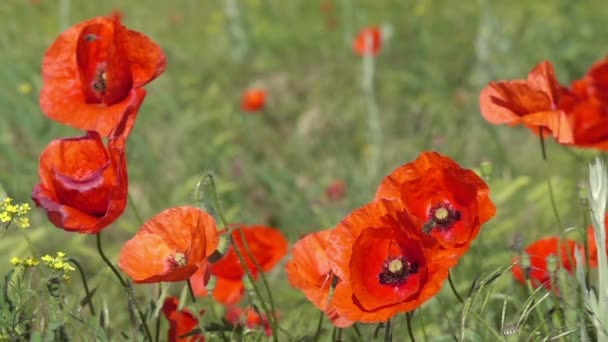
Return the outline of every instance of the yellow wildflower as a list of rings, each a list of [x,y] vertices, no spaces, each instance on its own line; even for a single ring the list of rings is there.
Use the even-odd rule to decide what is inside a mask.
[[[16,257],[12,257],[10,260],[11,264],[14,266],[18,266],[21,262],[20,258]]]

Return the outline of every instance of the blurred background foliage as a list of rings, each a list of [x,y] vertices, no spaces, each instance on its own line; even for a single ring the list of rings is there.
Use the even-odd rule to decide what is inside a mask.
[[[534,65],[545,58],[553,62],[560,81],[565,84],[581,76],[590,65],[606,54],[608,27],[605,23],[605,4],[602,0],[568,1],[453,1],[443,0],[393,1],[305,0],[145,1],[3,0],[0,9],[0,183],[16,201],[27,201],[37,178],[37,156],[51,139],[82,134],[46,118],[39,110],[37,99],[41,84],[40,65],[45,50],[63,29],[88,18],[119,10],[127,27],[147,34],[165,50],[169,66],[163,75],[147,87],[148,93],[128,143],[130,195],[144,220],[167,207],[192,203],[192,190],[203,172],[212,171],[217,178],[221,200],[230,221],[267,224],[280,228],[292,242],[306,233],[335,225],[344,215],[371,199],[382,177],[401,164],[415,159],[422,150],[435,150],[451,157],[464,167],[477,169],[483,160],[493,164],[488,180],[499,213],[484,228],[468,254],[454,270],[458,288],[467,289],[478,272],[509,264],[516,247],[558,230],[548,196],[546,180],[551,179],[562,224],[581,227],[583,212],[579,203],[577,184],[586,179],[586,162],[597,152],[569,149],[547,141],[548,161],[543,163],[538,139],[523,128],[494,127],[483,120],[478,109],[478,92],[491,80],[524,78]],[[4,234],[0,240],[0,272],[8,272],[10,256],[39,255],[61,250],[81,261],[97,285],[104,287],[104,304],[123,293],[107,292],[103,282],[117,285],[96,254],[92,236],[69,234],[51,226],[40,211],[34,210],[31,229]],[[377,176],[366,172],[370,157],[367,112],[361,84],[361,58],[352,53],[351,42],[358,30],[369,25],[381,25],[391,32],[375,62],[374,89],[381,123],[382,143]],[[314,331],[315,319],[300,321],[302,309],[317,317],[302,295],[288,287],[281,266],[270,274],[286,329],[302,334]],[[140,224],[130,207],[117,222],[103,232],[107,253],[114,256]],[[241,92],[251,86],[266,88],[269,96],[264,112],[246,115],[239,108]],[[445,303],[457,303],[446,290],[417,315],[450,316],[457,321],[460,307],[445,312]],[[450,319],[418,319],[416,327],[449,337]],[[346,183],[346,198],[336,202],[327,200],[324,189],[336,179]],[[137,291],[152,294],[155,288],[141,286]],[[115,314],[115,320],[127,320],[126,312]]]

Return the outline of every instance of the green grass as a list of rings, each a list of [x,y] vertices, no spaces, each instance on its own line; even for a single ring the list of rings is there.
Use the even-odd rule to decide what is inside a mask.
[[[578,202],[576,183],[586,179],[587,167],[569,152],[553,142],[548,143],[549,162],[542,162],[538,139],[523,128],[494,127],[483,120],[478,109],[478,92],[489,80],[521,78],[542,58],[554,62],[559,80],[566,83],[581,76],[591,63],[607,54],[605,41],[608,31],[601,1],[445,1],[334,1],[331,15],[320,10],[320,1],[238,0],[241,20],[238,24],[227,18],[223,2],[183,0],[145,2],[42,0],[37,5],[24,0],[3,0],[0,11],[0,183],[17,201],[27,201],[37,178],[37,156],[51,139],[81,134],[46,118],[38,108],[37,95],[41,85],[40,65],[45,48],[69,25],[119,9],[127,26],[151,37],[165,50],[169,64],[164,74],[147,87],[149,91],[128,144],[130,195],[145,220],[166,207],[192,203],[192,190],[203,172],[212,171],[217,178],[222,205],[232,222],[271,224],[281,229],[292,242],[303,234],[335,225],[347,213],[370,200],[382,177],[425,150],[434,150],[450,156],[465,168],[478,168],[482,161],[491,161],[493,170],[489,183],[499,214],[484,227],[472,249],[453,271],[459,290],[466,291],[480,270],[490,272],[509,263],[514,253],[509,248],[514,237],[521,236],[525,242],[557,231],[545,183],[550,176],[555,187],[560,217],[565,226],[581,226],[583,211]],[[36,209],[30,230],[6,233],[0,241],[0,274],[10,270],[9,257],[53,252],[60,249],[81,261],[104,297],[97,302],[115,303],[122,294],[94,250],[94,237],[66,233],[54,227]],[[369,175],[370,147],[366,105],[361,90],[361,61],[350,49],[351,39],[360,28],[370,24],[388,25],[393,32],[376,61],[374,87],[381,124],[382,143],[377,175]],[[414,329],[420,340],[427,333],[430,340],[451,340],[450,333],[459,333],[461,308],[447,288],[414,316]],[[288,287],[281,266],[269,274],[281,314],[281,326],[298,336],[313,333],[318,315],[300,293]],[[130,208],[104,235],[106,252],[115,257],[120,247],[140,226]],[[239,110],[240,93],[250,85],[264,86],[270,94],[265,112],[249,116]],[[324,188],[337,178],[347,183],[347,197],[339,203],[329,203],[324,197]],[[513,301],[524,301],[526,296],[506,273],[494,290],[498,293],[520,293]],[[476,320],[468,318],[469,340],[485,340],[492,337]],[[498,323],[503,301],[489,301],[483,314],[493,325]],[[111,305],[113,319],[126,325],[127,313]],[[405,318],[400,316],[395,325],[397,341],[403,337]],[[154,286],[140,286],[136,289],[141,296],[155,294]],[[579,159],[588,160],[595,152],[574,150]],[[207,300],[209,321],[220,309]],[[29,95],[17,92],[22,83],[34,87]],[[240,25],[244,36],[234,36],[232,25]],[[74,292],[80,291],[78,280],[71,285]],[[330,19],[336,22],[332,28],[325,25]]]

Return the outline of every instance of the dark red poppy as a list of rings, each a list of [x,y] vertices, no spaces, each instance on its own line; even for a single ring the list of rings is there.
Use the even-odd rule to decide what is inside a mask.
[[[517,263],[511,268],[514,278],[523,284],[526,284],[526,279],[530,279],[531,283],[534,288],[542,286],[549,290],[552,288],[551,279],[551,274],[547,262],[548,258],[554,257],[556,269],[562,268],[571,273],[575,266],[574,250],[578,247],[582,252],[582,248],[572,240],[561,240],[557,237],[549,237],[536,241],[527,247],[524,252],[529,256],[530,260],[529,269],[522,269],[520,262],[520,257],[513,258],[513,262]]]
[[[264,272],[270,271],[287,253],[288,241],[278,229],[259,225],[245,226],[240,225],[240,229],[243,233],[252,256]],[[215,277],[216,281],[212,295],[217,302],[227,305],[236,304],[242,297],[244,293],[243,277],[246,277],[246,273],[231,245],[226,254],[218,261],[209,265],[208,272]],[[232,238],[238,247],[246,262],[247,266],[253,277],[257,279],[259,272],[252,259],[248,257],[243,245],[243,241],[238,229],[233,229]],[[199,270],[191,277],[191,282],[194,292],[197,296],[207,296],[205,277],[205,270]]]
[[[380,28],[375,26],[372,26],[361,29],[353,41],[353,45],[352,47],[354,52],[359,55],[362,56],[370,54],[374,56],[378,55],[381,49],[382,41],[382,32]]]
[[[602,150],[608,150],[608,58],[594,64],[583,78],[573,82],[570,88],[565,90],[560,102],[560,108],[566,111],[571,126],[573,130],[573,145],[581,147],[587,147],[596,148]]]
[[[234,325],[239,326],[245,326],[249,329],[255,329],[259,327],[263,328],[265,333],[268,337],[272,336],[272,331],[270,325],[266,316],[260,314],[251,308],[245,309],[234,307],[228,307],[226,311],[225,318],[228,322]]]
[[[241,109],[246,112],[255,112],[259,111],[264,108],[265,103],[267,94],[265,90],[259,89],[248,89],[243,93],[241,101]]]
[[[70,231],[93,234],[98,232],[116,220],[123,212],[126,205],[128,186],[128,181],[125,156],[125,138],[121,136],[109,139],[106,149],[98,132],[89,131],[84,137],[60,139],[53,140],[41,153],[39,163],[39,175],[41,183],[35,186],[32,193],[32,197],[36,205],[44,209],[49,219],[55,226]]]
[[[127,29],[122,25],[118,13],[105,17],[98,17],[76,24],[62,33],[46,51],[42,65],[43,84],[40,96],[40,105],[43,112],[52,119],[75,128],[98,131],[102,136],[110,136],[125,114],[137,111],[146,93],[142,87],[162,73],[166,65],[165,57],[158,45],[141,33]]]
[[[179,300],[175,297],[167,297],[162,308],[163,313],[170,325],[168,333],[168,342],[175,342],[179,341],[190,342],[204,342],[205,340],[203,335],[198,326],[199,321],[197,317],[188,310],[184,309],[178,310]]]
[[[336,286],[333,293],[332,302],[337,312],[346,319],[353,321],[368,322],[383,322],[399,313],[414,310],[438,293],[448,275],[448,269],[437,250],[437,242],[429,236],[423,233],[405,210],[399,200],[390,200],[379,199],[354,211],[341,221],[331,234],[328,242],[327,253],[331,270],[341,280]]]
[[[346,187],[345,183],[341,180],[336,180],[334,181],[328,185],[325,192],[326,192],[326,197],[329,201],[334,202],[342,200],[345,196],[346,191]]]
[[[308,300],[319,309],[325,312],[335,326],[343,328],[352,325],[353,322],[340,316],[338,312],[336,312],[329,295],[334,280],[334,276],[330,268],[327,252],[327,242],[333,230],[329,229],[306,235],[295,243],[292,249],[292,259],[288,261],[285,267],[288,280],[291,286],[302,291]]]
[[[402,165],[396,169],[383,180],[376,193],[376,198],[398,199],[402,201],[407,211],[417,219],[418,228],[438,241],[441,252],[448,258],[446,266],[452,267],[468,249],[478,234],[482,225],[495,215],[496,209],[489,197],[489,189],[486,183],[471,170],[462,168],[451,159],[434,152],[423,152],[415,161]]]
[[[547,134],[552,134],[559,143],[571,143],[573,139],[572,129],[565,112],[558,107],[562,93],[562,86],[557,82],[552,64],[546,60],[536,66],[529,74],[527,80],[516,80],[496,82],[491,82],[480,92],[480,110],[485,119],[493,124],[508,124],[512,126],[523,124],[537,134],[542,128]]]
[[[199,269],[205,270],[208,256],[214,252],[218,243],[218,234],[213,217],[196,207],[187,206],[166,209],[144,223],[134,237],[126,242],[120,251],[118,266],[136,283],[172,282],[186,280],[190,277]]]

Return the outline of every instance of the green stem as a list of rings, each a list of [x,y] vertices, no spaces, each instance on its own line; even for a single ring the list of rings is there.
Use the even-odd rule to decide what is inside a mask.
[[[196,299],[192,285],[190,279],[187,280],[187,285],[189,293],[190,296],[194,304],[195,302],[196,304]]]
[[[451,276],[451,272],[448,272],[448,279],[450,287],[452,291],[457,298],[460,303],[464,303],[464,300],[458,292],[455,287]]]
[[[317,342],[320,336],[321,329],[324,316],[324,312],[320,310],[320,314],[319,317],[315,334],[313,340],[315,342]]]
[[[409,311],[411,312],[406,312],[406,319],[408,332],[410,339],[411,342],[415,342],[414,334],[413,334],[411,322],[415,311]]]
[[[392,333],[391,322],[389,318],[386,322],[384,340],[384,342],[391,342],[392,340]]]
[[[549,336],[550,332],[547,326],[546,321],[543,317],[543,315],[538,306],[539,305],[533,304],[534,306],[534,310],[539,319],[539,323],[542,326],[545,336]],[[526,281],[528,291],[529,291],[530,296],[534,296],[536,294],[535,293],[532,286],[531,280],[528,278]]]
[[[563,232],[564,228],[562,225],[560,217],[558,213],[557,207],[554,194],[552,185],[551,184],[550,178],[547,178],[547,183],[549,191],[549,195],[552,209],[556,222],[560,230],[560,232]]]
[[[86,277],[84,273],[84,271],[82,267],[78,261],[72,258],[68,258],[67,261],[75,265],[79,272],[81,277],[86,296],[88,306],[89,306],[90,311],[93,316],[97,316],[96,315],[92,301],[92,295],[89,289]]]
[[[209,180],[211,190],[212,200],[218,216],[222,224],[227,231],[228,236],[231,237],[232,229],[238,229],[243,245],[244,249],[248,256],[253,262],[256,268],[260,271],[260,275],[266,288],[269,297],[270,307],[269,309],[261,294],[261,292],[257,286],[254,278],[240,250],[234,240],[230,237],[230,241],[237,256],[247,276],[251,282],[255,292],[259,298],[263,309],[268,317],[272,332],[273,340],[278,342],[277,330],[277,326],[274,305],[271,294],[271,290],[260,266],[252,255],[242,231],[240,227],[234,228],[229,227],[228,222],[221,209],[213,175],[209,172],[206,176]]]
[[[155,335],[155,341],[158,342],[160,341],[160,330],[162,321],[161,318],[161,314],[162,313],[158,312],[156,324]],[[162,288],[162,282],[159,282],[158,285],[158,296],[159,300],[161,298],[163,293]]]
[[[144,315],[136,301],[134,295],[132,287],[126,282],[112,263],[107,257],[104,253],[102,248],[101,241],[101,232],[96,233],[97,248],[100,255],[103,260],[108,266],[112,271],[123,287],[127,293],[128,300],[134,305],[137,312],[139,316],[146,335],[148,341],[152,341],[152,337]]]

